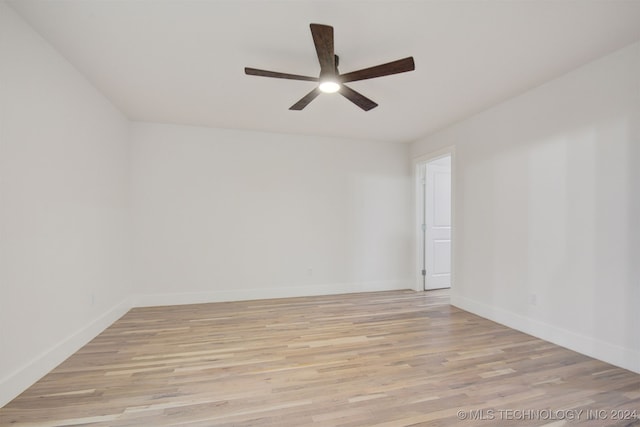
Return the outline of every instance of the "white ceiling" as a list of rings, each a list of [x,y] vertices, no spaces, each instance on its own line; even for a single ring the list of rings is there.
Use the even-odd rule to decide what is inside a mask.
[[[134,1],[60,0],[56,1],[16,0],[8,3],[132,120],[403,142],[412,141],[640,39],[640,1],[541,0],[531,1],[350,1],[142,0]],[[242,71],[245,66],[298,74],[318,76],[319,68],[309,28],[311,22],[335,26],[335,47],[342,73],[414,55],[417,71],[349,84],[381,106],[365,113],[340,95],[321,95],[303,111],[288,111],[288,107],[311,90],[314,83],[248,76]]]

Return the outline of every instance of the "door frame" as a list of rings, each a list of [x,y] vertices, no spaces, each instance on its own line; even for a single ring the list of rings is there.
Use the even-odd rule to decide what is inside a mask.
[[[413,235],[414,243],[413,247],[414,249],[413,263],[414,271],[414,291],[425,291],[421,272],[423,255],[422,241],[418,232],[422,225],[422,212],[423,204],[422,185],[420,173],[420,166],[432,161],[449,156],[451,157],[451,287],[453,290],[455,283],[455,250],[456,246],[455,241],[456,217],[455,211],[456,178],[455,146],[450,146],[425,154],[419,156],[412,159],[414,182],[413,202],[414,208]]]

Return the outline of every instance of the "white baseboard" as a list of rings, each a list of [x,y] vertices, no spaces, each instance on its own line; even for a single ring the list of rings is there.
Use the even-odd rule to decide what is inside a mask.
[[[232,301],[338,294],[347,293],[410,289],[412,284],[408,281],[380,281],[291,287],[246,289],[208,292],[153,294],[143,294],[135,295],[115,306],[58,344],[39,355],[0,381],[0,407],[4,406],[99,334],[133,307],[142,307]],[[505,310],[452,294],[451,302],[454,306],[553,343],[640,374],[640,353],[572,332]]]
[[[608,363],[640,374],[640,352],[635,351],[590,337],[586,336],[564,329],[506,310],[463,297],[451,294],[451,304],[461,309],[555,344]]]
[[[406,289],[410,289],[410,281],[392,281],[361,282],[288,287],[227,290],[204,292],[196,292],[153,294],[140,294],[132,296],[132,304],[136,307],[142,307],[204,303],[253,300],[309,296],[330,295],[346,293],[369,292]]]
[[[104,313],[65,339],[29,361],[9,375],[0,380],[0,407],[4,406],[33,384],[98,335],[128,311],[131,307],[129,301],[125,300]]]
[[[370,282],[271,288],[245,289],[220,291],[184,293],[148,294],[133,295],[104,313],[91,322],[62,341],[29,361],[4,378],[0,379],[0,407],[4,406],[33,384],[98,335],[132,308],[141,307],[248,300],[336,294],[347,293],[408,289],[411,284],[407,281],[382,281],[378,282]]]

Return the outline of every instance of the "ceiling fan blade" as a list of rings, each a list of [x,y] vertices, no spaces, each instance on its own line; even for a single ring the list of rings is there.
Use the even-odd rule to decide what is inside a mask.
[[[335,75],[336,71],[334,47],[333,27],[319,24],[310,24],[312,34],[317,54],[321,69],[321,75]]]
[[[339,92],[348,99],[355,104],[361,108],[365,111],[368,111],[378,106],[378,104],[356,91],[344,85],[341,85]]]
[[[288,109],[291,110],[298,110],[298,111],[303,109],[313,100],[321,93],[319,89],[317,88],[316,88],[310,92]]]
[[[308,81],[316,81],[320,80],[316,77],[313,77],[291,74],[272,71],[263,70],[247,67],[245,67],[245,74],[257,76],[278,78],[285,79],[297,80]]]
[[[340,75],[339,78],[341,82],[347,82],[356,81],[379,77],[401,73],[415,70],[415,65],[413,57],[409,57],[398,60],[372,67],[351,72]]]

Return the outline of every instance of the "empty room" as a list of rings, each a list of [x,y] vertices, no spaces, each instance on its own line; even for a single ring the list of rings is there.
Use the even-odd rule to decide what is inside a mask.
[[[407,1],[137,0],[0,0],[0,426],[547,426],[640,426],[640,0]]]

